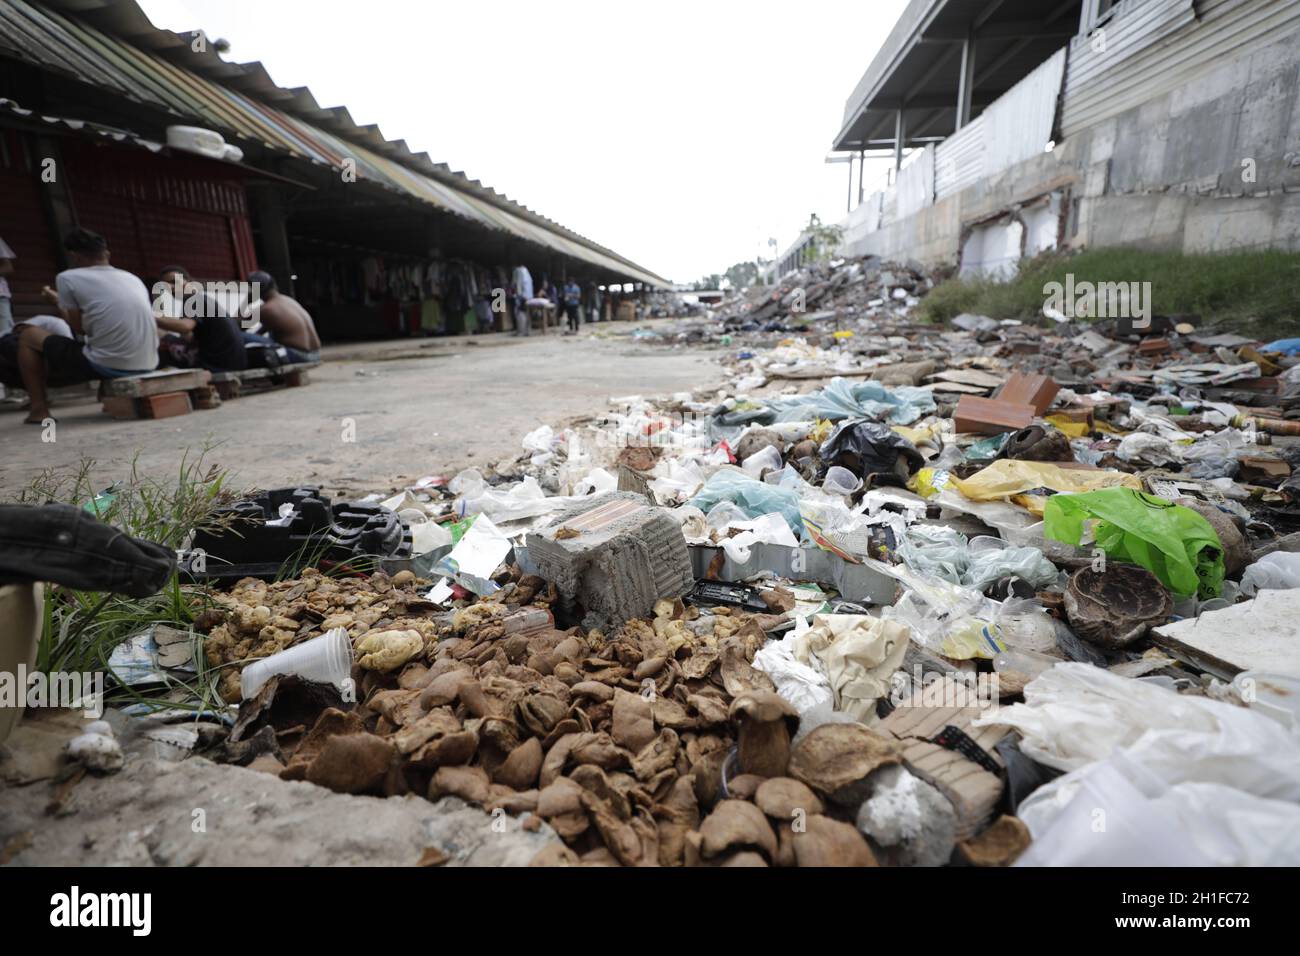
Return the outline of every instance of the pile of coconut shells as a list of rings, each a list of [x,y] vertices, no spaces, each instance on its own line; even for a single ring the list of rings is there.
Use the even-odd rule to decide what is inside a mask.
[[[899,763],[897,744],[859,724],[827,723],[799,736],[799,716],[751,661],[780,617],[723,608],[696,608],[677,601],[659,601],[653,619],[628,621],[613,633],[554,628],[549,606],[556,596],[544,581],[515,572],[502,592],[443,615],[431,637],[420,642],[418,632],[367,632],[357,637],[356,702],[345,701],[328,689],[275,679],[244,704],[226,747],[228,759],[346,793],[462,798],[491,811],[501,810],[534,829],[544,820],[563,841],[536,861],[541,864],[656,866],[875,866],[874,850],[853,822],[874,771]]]

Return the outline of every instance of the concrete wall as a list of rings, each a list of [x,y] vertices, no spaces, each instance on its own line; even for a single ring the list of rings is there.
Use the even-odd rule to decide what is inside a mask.
[[[929,264],[956,263],[967,237],[984,223],[1019,218],[1041,236],[1042,198],[1053,195],[1060,208],[1060,243],[1066,247],[1128,245],[1192,253],[1266,247],[1300,249],[1300,30],[1293,29],[1236,56],[1229,51],[1206,64],[1194,81],[1155,95],[1141,104],[1068,137],[1053,150],[1020,163],[902,219],[894,220],[887,197],[880,227],[870,231],[875,214],[860,207],[845,220],[846,252]],[[1194,24],[1186,30],[1227,29],[1233,20],[1226,15],[1212,23]]]

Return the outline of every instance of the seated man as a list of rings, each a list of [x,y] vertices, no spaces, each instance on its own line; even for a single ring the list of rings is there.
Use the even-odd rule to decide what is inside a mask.
[[[57,292],[47,286],[41,292],[48,302],[57,306],[72,332],[85,336],[85,345],[36,325],[26,324],[19,334],[17,359],[23,384],[30,396],[31,408],[25,422],[39,424],[49,416],[46,388],[48,381],[63,384],[141,374],[157,368],[157,335],[148,290],[138,277],[110,265],[107,244],[103,237],[89,230],[77,228],[63,240],[73,266],[56,277]]]
[[[52,334],[74,339],[71,329],[63,319],[48,315],[42,315],[18,320],[12,331],[0,336],[0,384],[16,390],[22,388],[22,380],[18,365],[19,339],[24,328],[31,326],[47,330]],[[53,377],[47,384],[58,386],[68,384]],[[14,396],[13,401],[19,400]]]
[[[257,314],[261,325],[271,339],[244,332],[244,342],[259,344],[278,344],[286,349],[288,361],[293,364],[319,362],[321,344],[310,314],[293,298],[278,291],[274,278],[264,271],[255,271],[249,275],[249,281],[259,286],[261,304]]]
[[[212,371],[242,371],[248,367],[248,359],[241,331],[233,319],[227,316],[215,297],[207,294],[200,283],[192,281],[188,272],[182,266],[168,266],[162,270],[155,291],[162,308],[155,311],[154,318],[159,328],[174,335],[166,337],[159,349],[166,361],[179,367],[199,367]]]

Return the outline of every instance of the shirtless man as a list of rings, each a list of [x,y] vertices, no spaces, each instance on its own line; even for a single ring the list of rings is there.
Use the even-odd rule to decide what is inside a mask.
[[[278,291],[274,278],[269,273],[257,271],[249,274],[249,282],[258,284],[262,303],[258,312],[258,318],[264,331],[278,344],[286,348],[291,363],[319,362],[321,344],[310,314],[293,298]]]

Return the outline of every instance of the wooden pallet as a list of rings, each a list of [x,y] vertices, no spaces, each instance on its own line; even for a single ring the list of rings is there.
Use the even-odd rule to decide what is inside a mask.
[[[309,384],[309,370],[319,366],[319,362],[281,365],[277,368],[256,368],[239,371],[216,372],[211,374],[211,383],[222,400],[237,398],[248,388],[298,387]]]

